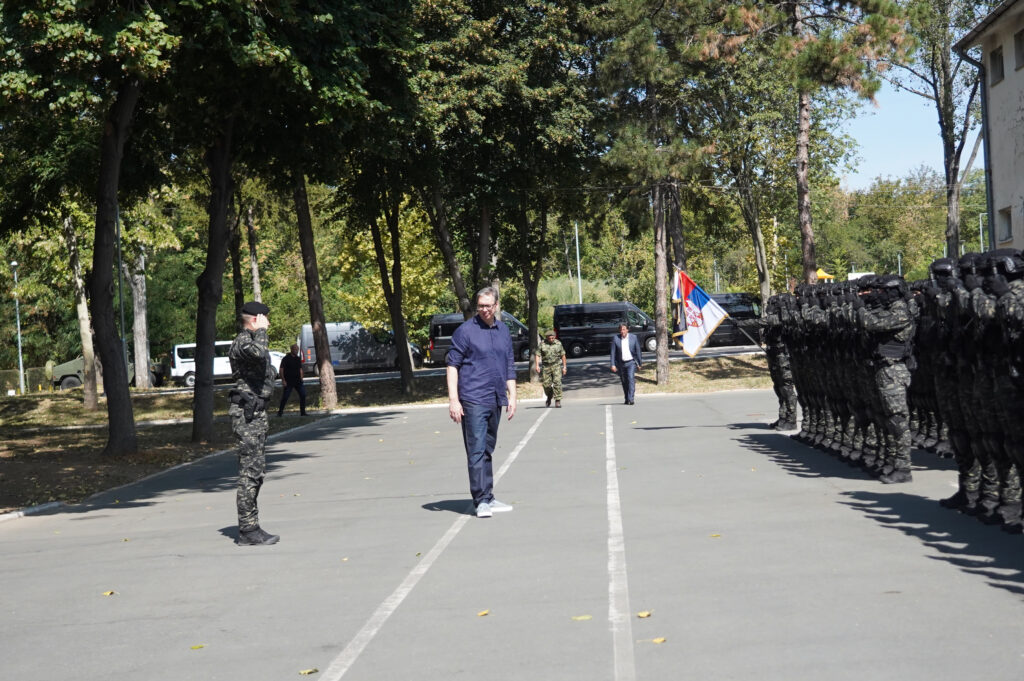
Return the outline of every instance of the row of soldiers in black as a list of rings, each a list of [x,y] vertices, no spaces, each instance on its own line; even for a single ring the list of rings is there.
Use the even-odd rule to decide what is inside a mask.
[[[766,305],[763,324],[770,369],[780,406],[777,430],[796,429],[798,402],[803,415],[796,439],[831,452],[879,476],[886,484],[912,481],[910,452],[913,445],[956,457],[959,490],[941,505],[979,516],[984,521],[1014,532],[1023,531],[1020,470],[1024,470],[1024,255],[1013,248],[989,252],[933,261],[929,279],[908,284],[897,275],[871,276],[848,282],[798,286],[794,294],[774,295]]]

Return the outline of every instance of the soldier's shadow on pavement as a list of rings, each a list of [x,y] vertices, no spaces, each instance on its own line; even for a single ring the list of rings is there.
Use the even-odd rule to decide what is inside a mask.
[[[872,477],[859,468],[851,467],[834,456],[791,439],[788,435],[772,431],[768,433],[758,433],[745,435],[737,439],[742,445],[751,450],[763,454],[785,471],[799,477],[811,478],[820,477],[833,477],[847,479],[864,479]],[[768,428],[763,423],[753,426]]]
[[[152,505],[162,498],[179,493],[197,492],[206,493],[236,489],[238,469],[237,458],[234,449],[227,449],[118,488],[101,492],[82,502],[41,512],[37,515],[80,514],[94,514],[98,511],[127,509]],[[378,424],[387,418],[399,416],[400,411],[350,414],[314,422],[299,430],[288,432],[268,443],[266,473],[276,483],[293,476],[288,470],[288,462],[308,458],[313,455],[290,450],[282,445],[308,440],[322,441],[344,439],[358,433],[355,429]]]
[[[438,512],[451,512],[460,515],[475,515],[472,498],[462,498],[460,499],[449,499],[426,503],[422,505],[423,510]]]
[[[989,585],[1024,597],[1024,554],[1021,537],[1008,535],[996,527],[985,525],[976,519],[942,507],[933,499],[904,492],[849,491],[842,494],[848,499],[841,502],[862,513],[882,526],[912,537],[939,554],[928,558],[944,561],[959,568],[966,573],[986,578]]]

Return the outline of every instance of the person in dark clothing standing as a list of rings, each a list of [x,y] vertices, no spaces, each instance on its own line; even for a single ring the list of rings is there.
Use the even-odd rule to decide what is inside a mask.
[[[281,360],[279,372],[282,382],[283,392],[278,411],[278,417],[283,416],[283,411],[293,389],[298,394],[300,406],[300,416],[306,416],[306,391],[304,386],[302,364],[298,345],[293,344],[290,349],[290,353]]]
[[[280,536],[269,534],[260,528],[258,516],[257,498],[265,476],[265,446],[268,427],[266,405],[274,390],[274,373],[268,350],[269,308],[262,303],[250,301],[244,304],[241,310],[242,330],[235,338],[228,353],[235,385],[230,392],[229,414],[233,431],[238,441],[239,478],[236,498],[239,533],[236,543],[240,545],[269,545],[277,542]]]
[[[629,333],[629,325],[624,322],[619,325],[619,335],[612,338],[610,349],[610,355],[611,371],[619,375],[624,395],[624,404],[633,405],[635,396],[635,373],[643,364],[642,352],[639,341],[635,335]]]
[[[486,286],[477,293],[477,314],[458,327],[452,335],[451,348],[447,355],[447,380],[450,419],[461,425],[466,453],[470,485],[476,517],[489,518],[495,512],[511,511],[513,507],[495,499],[493,492],[492,454],[495,448],[501,408],[505,407],[509,421],[515,415],[517,404],[517,390],[513,346],[508,328],[499,318],[498,289]]]

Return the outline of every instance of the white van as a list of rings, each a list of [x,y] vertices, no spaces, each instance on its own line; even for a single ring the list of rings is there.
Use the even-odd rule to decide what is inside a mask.
[[[398,365],[397,350],[392,332],[378,329],[371,331],[358,322],[345,322],[325,323],[331,355],[331,361],[335,372],[357,369],[379,368],[392,369]],[[318,371],[311,324],[303,324],[298,342],[304,372],[311,375]],[[410,343],[414,366],[418,367],[422,365],[422,358],[418,347]]]
[[[195,384],[196,365],[195,367],[196,343],[174,345],[172,350],[170,375],[171,379],[183,386],[192,388]],[[229,358],[229,352],[233,341],[215,341],[213,375],[214,380],[230,378],[232,374]],[[270,351],[271,361],[276,379],[283,353]]]

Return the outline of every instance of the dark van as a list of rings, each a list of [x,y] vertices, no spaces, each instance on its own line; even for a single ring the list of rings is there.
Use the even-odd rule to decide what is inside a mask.
[[[759,331],[758,324],[761,314],[759,298],[749,293],[724,293],[720,294],[711,294],[711,298],[721,306],[729,315],[722,322],[712,334],[708,341],[708,345],[751,345],[755,342],[750,338],[759,339]]]
[[[656,351],[657,341],[655,323],[651,317],[630,302],[607,302],[564,305],[555,305],[554,310],[554,325],[557,336],[570,357],[578,357],[589,352],[609,353],[612,336],[618,335],[620,323],[624,321],[629,324],[630,332],[637,336],[643,348],[650,352]]]
[[[427,361],[433,364],[445,364],[447,353],[451,345],[451,337],[455,329],[465,321],[463,314],[436,314],[431,317],[429,332],[429,342],[427,352]],[[512,339],[515,356],[518,361],[525,361],[530,359],[530,345],[528,328],[508,312],[501,311],[501,319],[508,328]]]

